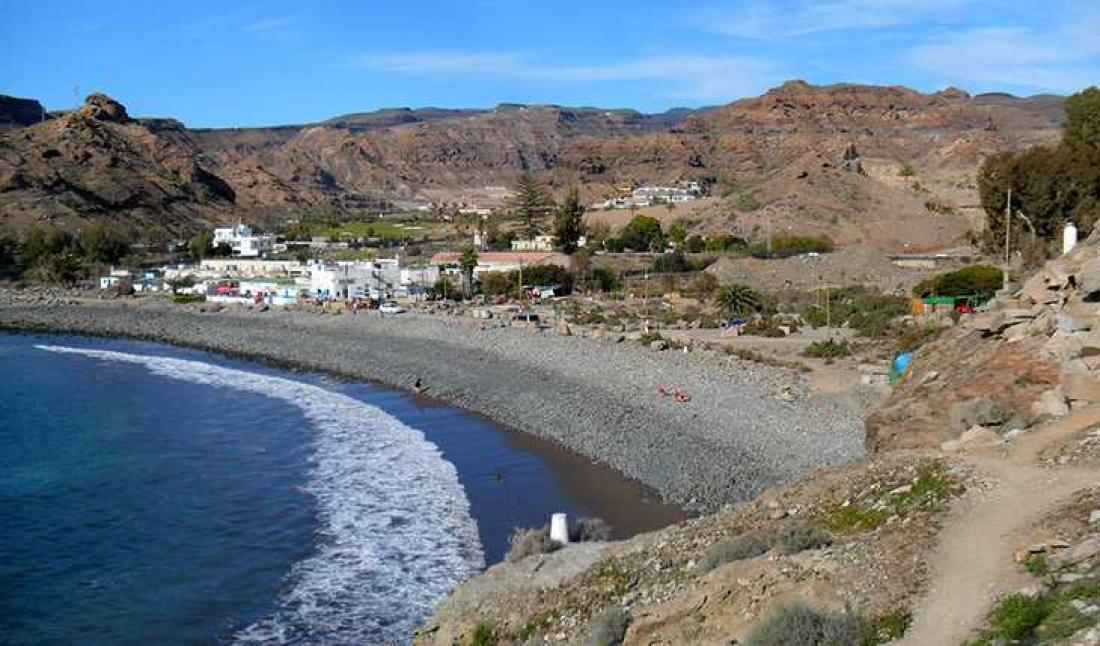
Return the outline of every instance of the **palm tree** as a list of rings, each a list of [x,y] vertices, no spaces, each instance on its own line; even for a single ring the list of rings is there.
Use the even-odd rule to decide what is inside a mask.
[[[732,284],[718,289],[716,295],[716,303],[731,315],[747,317],[760,311],[763,306],[763,296],[751,287],[741,284]]]
[[[462,269],[465,279],[466,295],[468,296],[472,293],[473,287],[473,273],[478,264],[478,254],[471,244],[464,248],[459,258],[459,263]]]

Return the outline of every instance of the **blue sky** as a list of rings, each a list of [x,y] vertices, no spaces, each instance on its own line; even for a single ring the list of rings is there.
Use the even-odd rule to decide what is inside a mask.
[[[927,91],[955,85],[973,92],[1068,93],[1100,81],[1100,1],[884,0],[680,1],[510,0],[339,2],[96,1],[0,0],[0,93],[37,98],[53,109],[72,107],[75,96],[101,90],[121,100],[135,116],[174,116],[193,126],[259,125],[315,121],[340,114],[391,106],[489,107],[501,102],[550,103],[657,110],[722,103],[757,94],[788,79],[801,78],[815,83],[854,82],[904,85]]]

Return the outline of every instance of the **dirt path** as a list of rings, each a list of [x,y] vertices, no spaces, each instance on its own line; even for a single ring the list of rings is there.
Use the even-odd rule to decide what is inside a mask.
[[[1100,485],[1100,472],[1088,469],[1044,468],[1035,465],[1035,458],[1047,447],[1072,433],[1100,423],[1100,408],[1089,408],[1028,435],[1004,455],[966,458],[987,475],[992,489],[969,491],[945,519],[938,546],[930,561],[930,579],[927,592],[914,611],[912,627],[897,644],[939,646],[963,643],[980,624],[998,595],[1021,588],[1033,581],[1013,560],[1013,554],[1023,533],[1047,511],[1074,492],[1086,487]]]

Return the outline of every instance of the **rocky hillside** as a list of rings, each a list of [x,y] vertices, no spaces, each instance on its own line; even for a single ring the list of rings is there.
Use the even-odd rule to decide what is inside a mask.
[[[957,448],[958,442],[995,440],[999,435],[1026,430],[1100,402],[1100,235],[1096,232],[1072,253],[1052,261],[1014,293],[991,301],[988,312],[964,318],[938,341],[922,349],[885,406],[868,418],[868,448],[878,451],[906,448]]]
[[[90,219],[114,220],[134,229],[148,228],[181,233],[230,217],[236,207],[234,189],[203,165],[184,128],[162,124],[159,132],[131,119],[122,105],[103,95],[90,95],[81,108],[54,119],[0,134],[0,229],[22,229],[36,225],[73,226]]]
[[[921,350],[886,404],[867,421],[868,460],[812,471],[794,483],[765,492],[755,500],[621,543],[583,543],[502,563],[454,590],[418,632],[414,643],[581,644],[1052,644],[1100,644],[1100,308],[1100,231],[1071,253],[1052,261],[985,311],[968,317]]]
[[[905,88],[843,85],[819,87],[792,81],[759,97],[699,111],[675,110],[653,116],[632,111],[505,104],[490,110],[395,109],[338,117],[322,123],[269,128],[188,130],[173,120],[112,121],[78,116],[7,132],[0,141],[3,159],[0,209],[22,212],[21,220],[142,211],[144,217],[166,217],[185,227],[199,214],[223,214],[234,206],[249,212],[291,215],[325,212],[372,212],[386,202],[415,199],[437,202],[471,201],[470,190],[511,184],[524,169],[534,171],[557,192],[578,184],[585,199],[601,199],[632,183],[696,180],[707,184],[718,199],[690,214],[695,232],[737,232],[748,237],[764,229],[828,234],[841,244],[915,250],[954,246],[983,224],[973,178],[983,155],[1056,139],[1061,110],[1058,97],[1015,98],[1000,94],[972,97],[957,89],[926,95]],[[140,185],[150,174],[172,178],[163,196],[126,183],[117,173],[112,179],[128,197],[106,196],[95,186],[83,194],[47,177],[87,174],[87,168],[62,170],[85,154],[142,168]],[[73,128],[75,122],[95,124],[110,143]],[[72,157],[52,157],[48,172],[40,157],[62,148],[75,152]]]

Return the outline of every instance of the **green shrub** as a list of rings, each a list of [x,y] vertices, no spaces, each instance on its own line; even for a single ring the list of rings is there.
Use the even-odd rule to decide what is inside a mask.
[[[1073,607],[1072,602],[1077,599],[1094,599],[1100,596],[1100,583],[1077,583],[1043,595],[1010,594],[999,599],[987,618],[988,627],[979,634],[976,644],[1013,643],[1056,643],[1067,638],[1082,629],[1096,624],[1096,618],[1081,614]]]
[[[833,541],[829,534],[814,526],[803,523],[796,523],[786,527],[777,534],[774,541],[775,546],[780,553],[786,555],[792,555],[803,551],[828,546]]]
[[[588,633],[584,641],[585,646],[617,646],[621,644],[631,620],[630,615],[621,608],[610,608],[598,614],[591,620]]]
[[[472,634],[469,642],[470,646],[493,646],[498,643],[497,639],[491,626],[487,624],[478,624]]]
[[[879,338],[893,333],[893,324],[896,319],[909,313],[909,300],[899,296],[884,294],[864,286],[858,285],[838,289],[818,292],[815,296],[818,302],[802,309],[801,317],[814,328],[830,324],[835,327],[848,326],[855,329],[863,336]],[[826,299],[829,308],[826,312]]]
[[[924,280],[914,287],[913,292],[917,297],[935,296],[978,296],[981,301],[988,300],[997,290],[1001,289],[1003,282],[1003,273],[1000,268],[987,265],[970,265],[955,271],[937,275]]]
[[[826,614],[817,612],[802,604],[796,604],[778,607],[763,621],[755,626],[744,642],[745,646],[850,646],[861,643],[860,621],[855,617],[847,614]]]
[[[1024,594],[1011,594],[999,600],[989,616],[989,623],[999,637],[1012,640],[1019,640],[1029,636],[1042,622],[1050,613],[1052,609],[1049,599],[1043,596],[1031,596]]]
[[[715,252],[746,252],[749,246],[748,242],[742,238],[728,234],[719,234],[709,237],[705,240],[704,247],[706,251]]]
[[[759,317],[751,320],[741,328],[741,333],[747,335],[759,336],[771,338],[785,337],[786,333],[781,329],[778,321],[773,317]]]
[[[634,251],[661,251],[665,246],[666,240],[659,221],[652,217],[636,214],[620,233],[618,240],[622,247]]]
[[[179,304],[187,304],[192,303],[205,302],[206,298],[205,295],[199,294],[176,294],[172,296],[172,302]]]
[[[786,258],[809,253],[831,253],[834,249],[834,245],[830,239],[822,236],[784,235],[777,235],[772,238],[770,254],[766,243],[756,243],[749,248],[749,254],[757,258]]]
[[[850,346],[847,340],[836,341],[831,338],[822,342],[812,342],[803,351],[801,355],[810,358],[822,358],[827,359],[845,357],[852,355]]]
[[[888,513],[885,509],[875,508],[868,508],[856,503],[834,507],[828,510],[823,518],[823,522],[826,528],[834,532],[844,534],[872,530],[878,527],[887,518]]]
[[[1047,555],[1043,553],[1039,553],[1031,556],[1026,563],[1026,569],[1031,574],[1038,577],[1045,576],[1049,571],[1049,567]]]
[[[910,626],[912,618],[910,613],[902,608],[868,619],[864,619],[861,623],[861,646],[875,646],[888,643],[902,637]]]
[[[611,292],[621,289],[621,283],[618,276],[610,269],[603,267],[596,267],[592,271],[587,283],[588,286],[602,292]]]
[[[712,546],[697,567],[699,573],[709,572],[727,563],[757,557],[767,552],[771,546],[771,542],[768,537],[758,532],[748,532],[731,539],[722,541]]]

